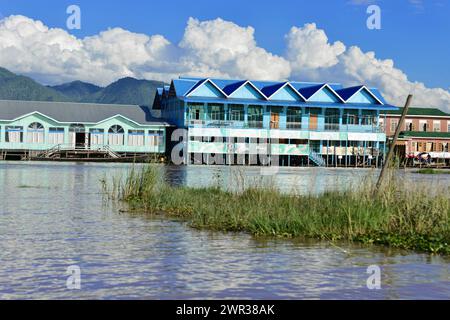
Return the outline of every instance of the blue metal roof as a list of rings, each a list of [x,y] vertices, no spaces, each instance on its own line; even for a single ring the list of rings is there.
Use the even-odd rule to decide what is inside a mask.
[[[187,95],[188,95],[196,89],[201,85],[205,83],[208,79],[201,79],[203,80],[199,80],[189,91],[184,94]]]
[[[177,96],[185,96],[188,92],[194,86],[199,82],[195,80],[186,80],[180,79],[176,79],[172,81],[172,82],[176,92]]]
[[[261,89],[261,93],[262,91],[266,97],[268,97],[272,96],[272,95],[286,84],[286,82],[280,82],[282,83],[278,83],[271,85],[266,86]]]
[[[384,98],[379,90],[375,88],[369,88],[370,92],[374,94],[383,104],[387,104],[386,100]]]
[[[342,89],[343,89],[343,86],[341,84],[337,84],[333,83],[332,84],[328,83],[329,87],[330,87],[335,91]]]
[[[343,89],[337,90],[336,93],[338,94],[346,101],[362,88],[365,86],[360,85],[362,86],[356,86]]]
[[[177,96],[181,99],[185,99],[192,92],[200,86],[209,81],[220,90],[225,96],[215,98],[201,97],[191,98],[197,101],[231,103],[259,104],[278,105],[307,106],[316,106],[338,108],[363,108],[381,110],[396,110],[396,107],[387,104],[385,100],[377,89],[371,88],[370,89],[362,85],[345,88],[340,84],[332,83],[333,84],[312,82],[286,81],[261,81],[225,79],[204,78],[192,77],[181,77],[172,81]],[[301,96],[307,100],[324,87],[328,86],[338,98],[340,102],[316,102],[312,103],[306,102],[282,101],[278,101],[270,99],[271,96],[286,84],[288,84]],[[231,98],[232,94],[247,82],[260,91],[263,96],[261,99],[239,99]],[[378,100],[374,104],[356,103],[345,102],[363,87]]]
[[[223,91],[225,87],[238,83],[242,83],[247,81],[243,80],[239,80],[221,79],[214,79],[216,78],[210,80],[213,82]]]
[[[224,87],[222,89],[225,94],[230,95],[234,92],[244,84],[248,81],[244,80],[243,81],[235,82],[232,83],[227,85]]]
[[[262,92],[262,89],[266,87],[272,86],[280,83],[281,82],[265,81],[251,81],[252,84]],[[285,83],[283,82],[282,82],[283,84]]]
[[[303,82],[291,81],[290,84],[298,91],[303,88],[316,86],[319,85],[323,85],[323,83],[307,82]]]
[[[317,85],[305,87],[304,87],[297,89],[301,95],[302,94],[306,99],[309,99],[311,97],[322,88],[325,84],[321,84]]]

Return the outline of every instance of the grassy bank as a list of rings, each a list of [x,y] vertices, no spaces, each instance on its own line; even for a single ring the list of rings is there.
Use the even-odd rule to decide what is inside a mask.
[[[123,182],[115,182],[107,192],[111,197],[126,202],[131,210],[148,212],[154,214],[163,213],[169,217],[175,217],[187,221],[196,228],[225,231],[242,231],[258,236],[293,237],[304,237],[331,240],[348,240],[442,254],[450,254],[450,201],[447,190],[437,191],[430,193],[428,188],[422,186],[406,184],[391,177],[380,192],[376,193],[367,183],[353,186],[349,191],[328,192],[320,195],[291,195],[282,193],[274,187],[259,185],[242,188],[235,192],[225,191],[217,187],[202,188],[176,187],[170,186],[163,181],[159,169],[146,165],[141,171],[133,170]],[[238,185],[244,185],[241,180]]]
[[[441,170],[429,168],[425,168],[427,169],[421,169],[417,171],[416,172],[416,173],[421,174],[432,174],[430,175],[437,174],[450,174],[450,170]]]

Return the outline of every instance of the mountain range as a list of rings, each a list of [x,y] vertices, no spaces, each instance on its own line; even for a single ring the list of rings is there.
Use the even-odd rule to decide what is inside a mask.
[[[85,102],[115,104],[130,104],[146,106],[152,106],[155,94],[157,88],[166,84],[162,82],[150,80],[139,80],[134,78],[128,77],[120,79],[105,87],[101,87],[96,85],[80,81],[75,81],[53,86],[45,86],[28,77],[16,74],[4,68],[0,68],[0,100],[7,100],[46,101],[69,102]]]

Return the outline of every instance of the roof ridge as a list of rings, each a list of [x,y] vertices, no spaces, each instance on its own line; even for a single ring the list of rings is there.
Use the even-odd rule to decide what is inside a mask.
[[[24,100],[4,99],[0,99],[0,102],[4,101],[5,102],[34,103],[40,103],[61,104],[68,104],[89,105],[110,106],[125,106],[140,107],[140,105],[128,104],[116,104],[106,103],[86,102],[81,102],[61,101],[44,101],[28,100]]]

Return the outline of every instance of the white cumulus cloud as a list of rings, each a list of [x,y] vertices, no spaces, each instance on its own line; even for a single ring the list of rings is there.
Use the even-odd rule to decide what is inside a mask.
[[[341,82],[345,85],[352,85],[363,84],[379,88],[389,102],[401,106],[405,103],[406,96],[411,92],[414,96],[413,105],[440,107],[450,112],[450,92],[440,88],[427,88],[423,83],[410,81],[404,72],[395,67],[393,59],[377,59],[374,52],[363,52],[358,46],[352,46],[347,49],[340,41],[330,44],[324,30],[318,29],[315,24],[307,24],[300,28],[293,27],[286,37],[287,43],[287,51],[286,55],[291,63],[293,72],[290,77],[314,81]]]
[[[290,74],[290,65],[288,61],[257,46],[254,36],[254,29],[250,27],[245,28],[221,19],[203,22],[190,18],[183,38],[179,44],[172,44],[162,35],[149,35],[135,33],[119,28],[108,29],[96,35],[79,40],[63,29],[49,28],[41,22],[22,16],[11,16],[0,20],[0,65],[13,71],[26,74],[46,83],[57,83],[77,79],[103,85],[125,76],[163,80],[167,81],[181,74],[200,76],[214,76],[268,79],[286,79]]]
[[[290,31],[286,36],[287,44],[287,56],[291,63],[294,71],[299,72],[305,69],[316,68],[327,68],[333,66],[338,63],[338,56],[344,52],[346,48],[342,42],[338,41],[332,44],[328,43],[328,38],[323,30],[317,29],[316,24],[312,23],[310,24],[305,24],[303,28],[292,27]]]
[[[215,20],[201,22],[190,17],[183,39],[180,43],[180,47],[186,50],[183,60],[187,62],[195,68],[210,70],[216,75],[226,75],[232,77],[238,77],[262,79],[284,79],[289,77],[290,73],[290,65],[288,61],[281,57],[274,55],[262,48],[257,46],[254,36],[254,29],[251,27],[241,27],[231,22],[225,21],[219,18]]]
[[[313,23],[291,28],[286,35],[286,53],[282,56],[276,55],[259,46],[255,39],[255,31],[251,26],[243,27],[231,22],[220,19],[202,21],[192,18],[188,20],[183,37],[179,43],[172,43],[162,35],[150,35],[135,33],[119,28],[112,28],[95,35],[79,39],[60,28],[50,28],[40,21],[34,20],[24,16],[13,15],[0,20],[0,66],[7,68],[14,72],[27,75],[47,84],[54,84],[75,80],[87,81],[104,86],[124,76],[168,81],[181,75],[187,75],[207,77],[227,77],[249,79],[262,79],[281,80],[289,78],[297,80],[309,80],[325,82],[341,82],[345,85],[362,84],[378,87],[391,103],[402,105],[408,92],[415,95],[414,104],[419,105],[441,107],[450,112],[450,91],[440,88],[427,88],[423,83],[410,81],[405,73],[396,67],[393,61],[378,59],[374,52],[364,52],[357,46],[346,47],[341,41],[330,42],[324,30],[320,29]]]

